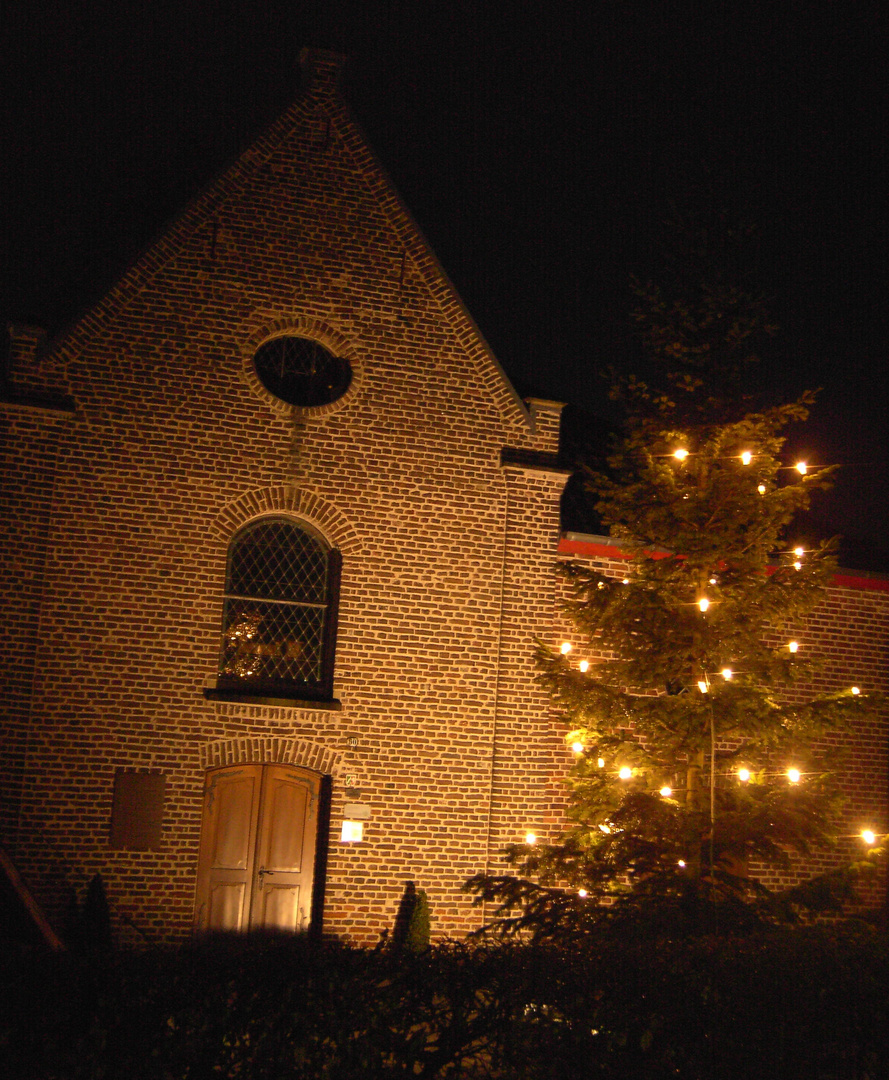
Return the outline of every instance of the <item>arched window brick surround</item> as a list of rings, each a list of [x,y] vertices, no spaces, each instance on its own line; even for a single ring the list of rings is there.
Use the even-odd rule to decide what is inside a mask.
[[[342,764],[342,756],[335,751],[306,739],[255,736],[246,736],[210,743],[200,747],[200,761],[202,770],[237,764],[287,764],[312,770],[318,773],[335,777],[339,774]]]
[[[235,533],[248,522],[265,514],[276,513],[291,514],[316,527],[344,556],[358,554],[362,547],[360,538],[356,530],[340,511],[328,501],[304,489],[288,485],[280,485],[248,492],[224,508],[210,525],[217,536],[227,544]]]
[[[351,342],[328,324],[314,317],[283,317],[265,322],[251,334],[241,347],[242,357],[242,374],[253,392],[271,407],[279,415],[304,419],[321,418],[344,407],[359,393],[364,375],[364,366],[360,355]],[[292,335],[318,341],[336,355],[348,361],[352,371],[351,383],[345,393],[335,401],[324,405],[305,407],[294,406],[277,398],[264,387],[254,368],[253,357],[260,346],[273,338]]]

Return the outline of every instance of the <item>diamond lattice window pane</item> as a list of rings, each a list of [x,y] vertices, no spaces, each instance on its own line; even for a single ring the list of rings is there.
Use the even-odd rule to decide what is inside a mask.
[[[287,522],[273,521],[258,524],[241,535],[231,557],[227,595],[310,603],[326,602],[328,554],[320,542],[309,534]]]
[[[276,604],[230,599],[226,605],[223,650],[220,674],[250,680],[311,684],[320,682],[322,676],[323,642],[325,609],[309,608],[294,604]]]
[[[250,526],[235,539],[230,556],[224,616],[220,676],[241,683],[299,684],[319,691],[325,683],[325,636],[327,630],[330,553],[321,541],[307,531],[287,520],[269,519]]]

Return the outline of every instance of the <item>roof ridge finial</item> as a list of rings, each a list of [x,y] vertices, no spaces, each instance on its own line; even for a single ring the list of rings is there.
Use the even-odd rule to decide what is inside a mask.
[[[337,93],[340,75],[347,60],[345,55],[329,50],[311,47],[301,49],[299,59],[303,74],[303,88],[306,93],[322,96],[332,96]]]

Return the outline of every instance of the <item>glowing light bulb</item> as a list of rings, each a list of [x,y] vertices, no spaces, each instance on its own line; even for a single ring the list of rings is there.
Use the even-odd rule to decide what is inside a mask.
[[[659,793],[663,798],[669,798],[672,794],[672,789],[668,786],[664,785],[660,790]]]
[[[598,768],[600,768],[600,769],[605,767],[605,762],[604,758],[599,757],[597,761]]]
[[[766,487],[764,484],[760,484],[757,489],[760,494],[763,495],[766,493]]]
[[[788,643],[788,650],[792,653],[796,653],[799,648],[799,644],[797,641],[793,640]]]
[[[709,580],[709,584],[714,585],[718,584],[717,583],[717,578],[712,576]]]
[[[686,864],[685,860],[678,860],[677,865],[681,868],[685,868]]]
[[[684,461],[689,455],[689,451],[683,448],[679,448],[673,452],[673,457],[680,461]]]
[[[852,686],[851,689],[851,693],[856,696],[860,694],[860,688],[857,686]]]
[[[537,837],[535,833],[528,831],[525,836],[525,843],[530,846],[535,845],[537,841]]]
[[[869,845],[873,845],[876,841],[876,836],[874,832],[868,829],[864,829],[860,834],[865,843]]]
[[[749,465],[752,461],[753,454],[749,451],[745,451],[741,453],[740,458],[741,462],[745,465]]]
[[[584,745],[581,741],[576,741],[571,744],[571,750],[576,754],[582,754],[584,750]]]
[[[701,693],[704,694],[708,693],[709,688],[706,680],[700,680],[696,683]]]
[[[578,897],[583,898],[587,897],[588,893],[586,889],[582,888],[578,890]]]
[[[629,766],[625,766],[620,768],[619,773],[619,778],[623,780],[629,780],[632,776],[632,770]]]
[[[793,563],[793,565],[794,569],[798,571],[802,569],[802,563],[798,560]]]
[[[751,774],[749,770],[745,767],[742,767],[737,770],[737,774],[740,781],[744,783],[749,782]]]
[[[795,784],[799,782],[801,778],[801,774],[799,770],[794,767],[787,768],[787,776],[791,784]]]
[[[794,467],[799,474],[803,476],[807,474],[807,466],[806,462],[800,461]]]
[[[793,553],[797,558],[801,558],[804,554],[804,547],[798,546],[793,549]]]
[[[628,585],[630,583],[630,579],[628,578],[623,578],[621,583],[624,585]]]
[[[567,655],[572,649],[572,644],[567,641],[563,641],[560,647],[560,653],[563,655]]]
[[[589,668],[589,661],[585,659],[579,662],[579,670],[583,673],[587,672]]]
[[[611,827],[606,823],[601,823],[598,827],[601,832],[606,835],[611,835],[612,831]]]
[[[731,668],[726,667],[721,670],[720,675],[727,681],[731,680],[733,676],[733,672]]]
[[[705,596],[698,601],[698,606],[701,612],[706,612],[710,605],[710,601]]]

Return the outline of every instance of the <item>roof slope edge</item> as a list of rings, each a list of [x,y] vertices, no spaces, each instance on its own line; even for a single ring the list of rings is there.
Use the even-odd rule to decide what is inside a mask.
[[[531,416],[459,295],[374,151],[338,88],[338,78],[344,57],[322,49],[304,49],[300,57],[306,79],[298,99],[168,223],[135,259],[99,301],[57,335],[47,352],[70,357],[109,319],[126,306],[179,249],[193,231],[203,223],[244,177],[260,168],[298,116],[323,107],[355,160],[373,182],[377,201],[468,355],[475,361],[481,379],[508,423],[530,433],[534,429]]]

